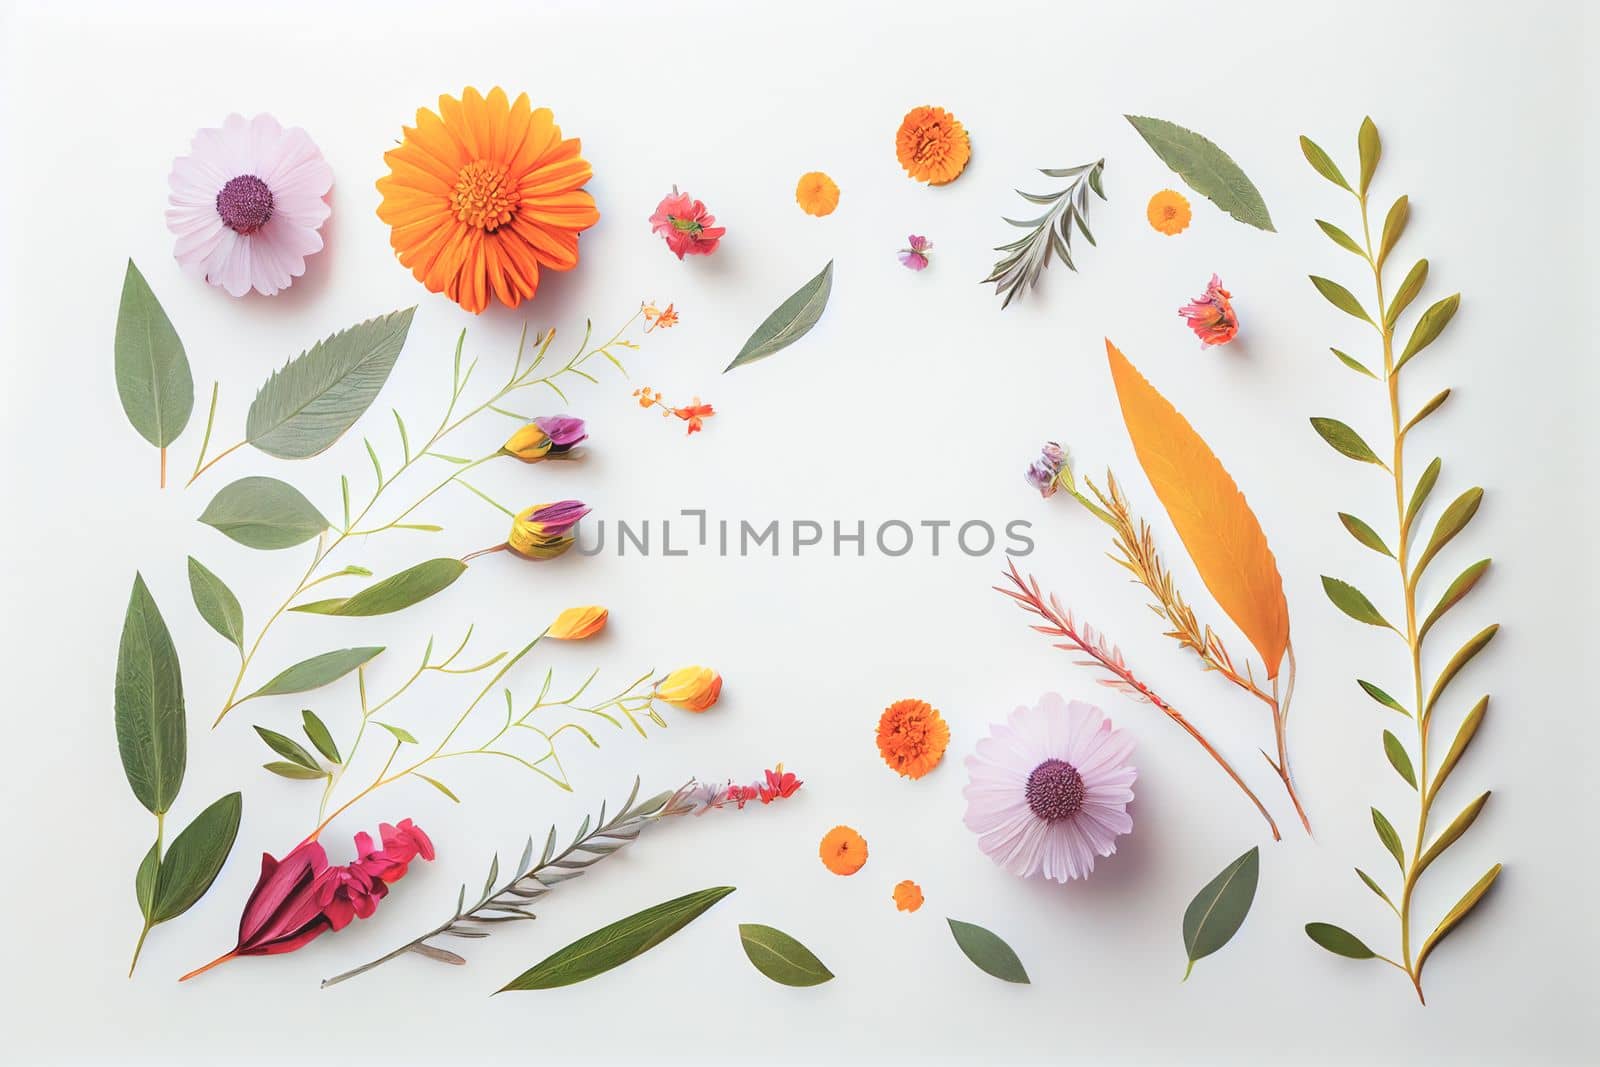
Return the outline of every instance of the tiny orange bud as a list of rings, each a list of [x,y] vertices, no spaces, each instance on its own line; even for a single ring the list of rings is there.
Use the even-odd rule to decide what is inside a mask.
[[[606,626],[608,619],[608,610],[603,606],[589,605],[569,608],[561,612],[548,629],[546,635],[559,640],[583,640],[598,634]]]
[[[701,666],[691,666],[672,671],[655,685],[654,696],[676,707],[693,712],[704,712],[715,704],[720,697],[722,682],[720,674],[709,668]]]

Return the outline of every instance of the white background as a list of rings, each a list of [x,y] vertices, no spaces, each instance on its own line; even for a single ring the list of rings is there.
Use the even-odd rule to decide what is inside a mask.
[[[1592,490],[1577,415],[1595,395],[1584,246],[1595,30],[1577,3],[1367,4],[918,5],[896,12],[830,6],[451,4],[19,5],[7,15],[5,460],[4,891],[0,1013],[12,1062],[1372,1062],[1578,1062],[1595,1054],[1581,1005],[1594,1003],[1594,714],[1579,635],[1592,632]],[[572,797],[505,763],[454,771],[460,808],[420,784],[391,786],[338,821],[325,838],[338,862],[355,830],[413,815],[440,844],[369,920],[289,956],[239,961],[180,988],[173,977],[228,948],[261,851],[283,852],[314,820],[315,788],[268,777],[250,724],[292,725],[300,699],[248,703],[214,732],[206,728],[233,675],[231,653],[189,606],[183,558],[193,552],[234,586],[253,629],[299,575],[308,549],[254,554],[192,521],[218,487],[249,472],[286,476],[336,515],[338,475],[368,476],[358,433],[303,465],[240,452],[189,489],[156,490],[155,454],[125,423],[110,373],[116,299],[128,255],[140,264],[185,339],[200,395],[172,468],[193,464],[211,380],[221,381],[218,441],[235,439],[253,391],[271,368],[331,330],[402,305],[420,304],[404,357],[362,430],[394,452],[388,405],[420,427],[439,412],[457,330],[489,378],[504,373],[523,322],[575,345],[587,316],[608,331],[644,299],[675,301],[684,321],[571,398],[593,433],[583,464],[491,467],[481,482],[517,505],[575,494],[613,521],[706,507],[716,519],[1032,519],[1039,547],[1024,566],[1120,643],[1138,670],[1223,742],[1287,829],[1276,846],[1233,787],[1159,714],[1098,687],[991,589],[1003,560],[917,550],[904,558],[593,558],[537,567],[493,556],[424,608],[378,621],[289,617],[269,639],[252,681],[326,647],[383,642],[373,685],[394,685],[433,632],[445,643],[476,622],[476,649],[517,645],[569,603],[604,602],[614,622],[602,641],[553,649],[511,680],[530,699],[545,664],[571,682],[598,664],[602,683],[693,661],[715,665],[728,680],[721,705],[643,740],[613,732],[595,754],[571,750]],[[1449,333],[1408,370],[1408,404],[1454,387],[1411,451],[1413,468],[1444,454],[1439,500],[1481,483],[1484,508],[1432,578],[1493,554],[1491,577],[1440,629],[1434,655],[1494,619],[1504,631],[1455,686],[1444,720],[1492,690],[1489,720],[1439,804],[1445,817],[1482,787],[1496,791],[1478,824],[1425,878],[1419,914],[1436,917],[1492,861],[1507,864],[1493,897],[1430,961],[1425,1010],[1393,970],[1329,957],[1299,931],[1307,919],[1335,920],[1390,951],[1396,930],[1349,868],[1386,869],[1366,809],[1413,810],[1377,745],[1384,715],[1353,687],[1355,673],[1401,684],[1403,652],[1334,613],[1317,575],[1354,577],[1387,604],[1392,574],[1338,528],[1335,510],[1387,515],[1383,472],[1343,461],[1315,440],[1306,417],[1334,414],[1381,438],[1381,392],[1332,361],[1329,344],[1372,358],[1371,342],[1304,281],[1322,272],[1363,290],[1362,266],[1316,233],[1315,216],[1351,225],[1352,202],[1308,170],[1294,139],[1310,133],[1352,173],[1356,124],[1370,112],[1385,136],[1378,196],[1411,195],[1412,223],[1396,259],[1431,258],[1431,295],[1465,294]],[[1268,736],[1259,710],[1179,653],[1105,555],[1106,532],[1067,502],[1032,496],[1019,472],[1045,437],[1070,443],[1086,470],[1117,469],[1203,615],[1217,618],[1133,460],[1105,368],[1101,337],[1111,336],[1204,433],[1251,498],[1283,570],[1302,674],[1290,743],[1317,837],[1307,841],[1254,749]],[[571,275],[547,276],[533,305],[474,317],[422,289],[392,259],[372,182],[412,111],[468,84],[527,91],[583,142],[602,216]],[[1097,701],[1139,740],[1135,830],[1085,884],[1020,883],[990,865],[962,825],[963,758],[990,723],[1049,689]],[[337,174],[326,250],[287,294],[238,300],[179,275],[162,218],[169,161],[233,110],[307,127]],[[151,937],[134,980],[124,974],[139,920],[130,883],[154,828],[126,788],[113,741],[111,694],[117,636],[134,569],[145,574],[181,649],[191,720],[190,765],[174,824],[234,787],[247,795],[237,850],[206,899]],[[488,863],[645,778],[648,792],[697,775],[746,778],[783,759],[807,784],[787,805],[668,825],[546,902],[539,921],[470,945],[464,971],[409,957],[327,993],[316,983],[434,924]],[[1035,172],[1105,157],[1108,201],[1092,207],[1098,246],[1004,313],[983,278]],[[1167,240],[1144,223],[1146,197],[1176,182],[1121,116],[1158,114],[1205,132],[1234,154],[1262,190],[1280,232],[1246,229],[1196,196],[1191,230]],[[647,957],[578,988],[489,998],[492,989],[582,932],[678,893],[721,883],[739,891]],[[1217,869],[1259,842],[1262,888],[1242,932],[1183,984],[1182,909]],[[892,150],[900,115],[922,102],[949,107],[972,131],[974,161],[955,185],[931,190],[903,177]],[[953,724],[950,756],[922,782],[895,779],[873,750],[878,711],[905,695],[932,700]],[[461,492],[429,509],[445,534],[386,535],[343,554],[378,571],[498,541],[502,517]],[[766,312],[832,258],[837,280],[821,326],[788,352],[724,377],[719,372]],[[839,976],[811,991],[773,986],[742,958],[735,926],[773,924],[806,941]],[[644,221],[673,182],[706,200],[730,234],[714,258],[678,263]],[[947,914],[992,927],[1020,952],[1034,984],[1007,987],[971,968],[943,928]],[[1203,353],[1173,312],[1218,271],[1245,324],[1235,345]],[[629,400],[637,384],[715,403],[719,413],[695,438]],[[839,821],[865,833],[872,859],[850,880],[823,871],[815,842]],[[420,687],[394,717],[430,737],[460,705],[466,682]],[[793,205],[796,177],[827,170],[844,190],[839,211],[818,221]],[[348,737],[355,698],[347,682],[308,701]],[[909,231],[935,241],[933,268],[917,276],[894,258]],[[888,897],[898,879],[918,879],[929,903],[908,917]],[[451,452],[487,451],[508,424],[476,425]]]

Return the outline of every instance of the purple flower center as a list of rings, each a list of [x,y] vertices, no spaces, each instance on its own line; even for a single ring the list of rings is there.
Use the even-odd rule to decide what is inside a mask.
[[[1025,797],[1032,812],[1041,819],[1050,822],[1067,818],[1077,813],[1083,805],[1086,793],[1084,782],[1078,770],[1066,761],[1051,758],[1038,765],[1029,775],[1025,788]]]
[[[216,200],[216,210],[226,225],[241,235],[250,235],[262,228],[272,218],[274,203],[272,192],[264,181],[253,175],[240,175],[229,180],[218,194]]]

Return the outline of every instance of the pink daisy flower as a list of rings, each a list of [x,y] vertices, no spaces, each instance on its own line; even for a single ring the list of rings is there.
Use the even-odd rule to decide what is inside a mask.
[[[1201,340],[1203,349],[1228,343],[1234,339],[1239,329],[1239,322],[1231,303],[1231,293],[1223,287],[1218,275],[1213,274],[1204,294],[1179,309],[1178,313]]]
[[[332,211],[325,200],[333,182],[332,170],[306,132],[299,128],[284,129],[273,116],[262,114],[249,119],[234,113],[218,128],[197,131],[189,155],[175,159],[169,179],[168,229],[178,237],[173,254],[185,271],[240,297],[251,289],[272,296],[305,272],[305,259],[324,247],[319,230]]]
[[[1113,727],[1096,706],[1047,693],[1033,708],[1018,707],[1004,724],[995,724],[965,762],[971,779],[964,791],[968,804],[964,822],[979,835],[979,847],[1002,868],[1021,877],[1043,876],[1062,883],[1091,874],[1096,856],[1107,857],[1116,851],[1115,839],[1133,828],[1127,809],[1137,771],[1126,763],[1134,748],[1131,736]]]
[[[671,194],[662,199],[650,219],[653,232],[662,236],[673,253],[681,260],[687,254],[708,255],[714,252],[726,229],[715,225],[715,217],[709,213],[705,204],[686,193],[680,193],[674,184]]]

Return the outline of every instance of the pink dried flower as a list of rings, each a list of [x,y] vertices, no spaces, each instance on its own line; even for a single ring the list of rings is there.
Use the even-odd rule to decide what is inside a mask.
[[[926,237],[918,235],[908,235],[908,241],[909,247],[901,249],[898,254],[900,262],[909,269],[920,272],[928,267],[930,260],[928,253],[932,250],[933,245]]]
[[[1205,293],[1200,297],[1179,309],[1178,314],[1186,319],[1188,325],[1201,340],[1203,349],[1228,343],[1234,339],[1239,329],[1239,323],[1231,304],[1231,293],[1222,286],[1218,275],[1213,274]]]
[[[681,261],[686,254],[708,255],[714,252],[720,239],[726,232],[726,228],[715,226],[715,217],[710,214],[702,201],[696,200],[686,193],[680,193],[674,184],[672,193],[662,199],[650,220],[653,232],[662,235],[671,250]]]

